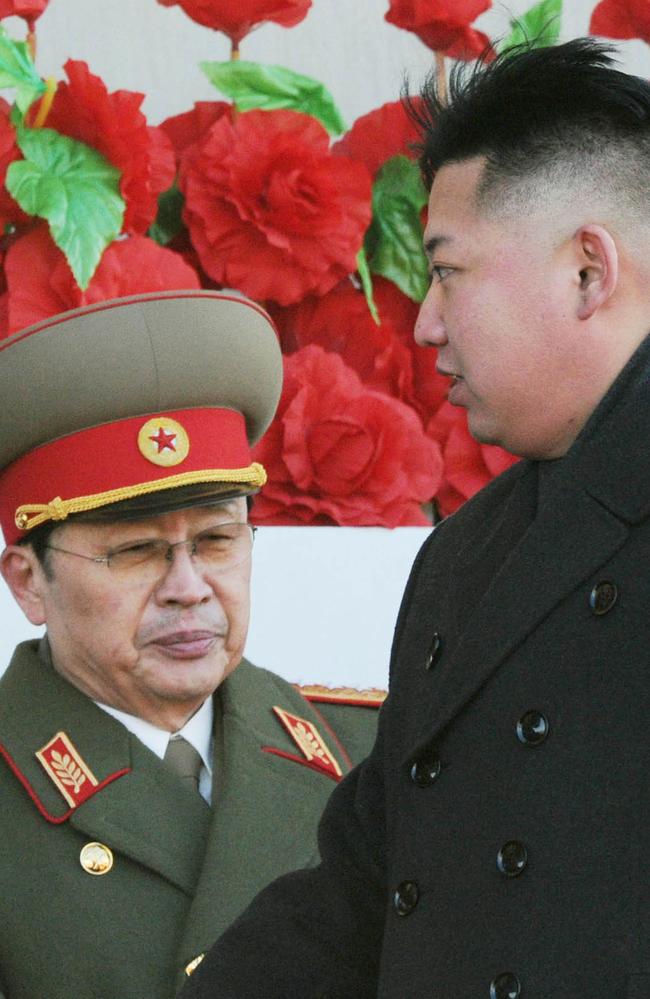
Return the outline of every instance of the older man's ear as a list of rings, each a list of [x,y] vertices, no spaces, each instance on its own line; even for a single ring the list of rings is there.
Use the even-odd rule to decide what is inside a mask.
[[[32,625],[41,625],[46,622],[45,609],[43,598],[43,587],[45,580],[43,570],[34,551],[29,547],[25,546],[9,545],[0,556],[0,572],[12,594]]]

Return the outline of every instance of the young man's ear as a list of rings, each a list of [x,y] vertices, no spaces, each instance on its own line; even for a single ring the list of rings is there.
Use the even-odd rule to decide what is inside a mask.
[[[30,547],[9,545],[0,556],[0,572],[16,600],[31,624],[36,625],[41,625],[45,623],[45,610],[43,598],[43,587],[45,579],[42,568],[34,552]]]
[[[617,286],[618,280],[618,253],[616,244],[610,233],[603,226],[592,224],[581,227],[575,234],[574,241],[579,267],[579,297],[577,311],[577,317],[582,320],[590,319],[610,298]]]

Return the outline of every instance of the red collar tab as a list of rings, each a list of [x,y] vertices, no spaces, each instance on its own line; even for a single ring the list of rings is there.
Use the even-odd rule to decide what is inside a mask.
[[[35,754],[47,774],[69,805],[75,808],[92,795],[99,782],[65,732],[60,731],[44,746]]]
[[[64,732],[60,732],[35,754],[67,803],[73,802],[63,814],[55,815],[48,811],[26,776],[4,746],[0,743],[0,757],[3,757],[10,770],[21,784],[43,818],[52,824],[58,825],[67,821],[79,805],[121,777],[131,772],[130,767],[114,772],[98,782]],[[63,778],[67,778],[73,783],[64,783]]]
[[[302,753],[302,757],[292,755],[281,750],[270,747],[263,747],[264,751],[290,759],[307,766],[324,774],[337,781],[342,778],[342,770],[316,727],[312,722],[290,713],[278,706],[274,706],[272,710]]]

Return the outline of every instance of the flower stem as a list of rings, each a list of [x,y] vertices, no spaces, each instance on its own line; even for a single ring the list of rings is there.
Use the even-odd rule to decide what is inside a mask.
[[[32,61],[34,63],[36,59],[37,45],[36,38],[35,21],[28,21],[28,29],[26,41]]]
[[[45,82],[46,86],[46,90],[40,102],[39,108],[31,127],[35,129],[43,127],[45,123],[51,108],[57,88],[57,80],[53,77],[48,77]]]
[[[231,45],[231,55],[230,57],[231,61],[236,61],[240,59],[240,54],[239,43],[233,39]]]
[[[442,52],[436,51],[435,54],[436,69],[437,89],[437,95],[442,105],[447,105],[447,88],[446,65],[445,57]]]

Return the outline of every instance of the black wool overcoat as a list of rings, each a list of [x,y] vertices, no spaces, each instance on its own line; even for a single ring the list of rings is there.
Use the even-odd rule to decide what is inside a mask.
[[[433,532],[416,559],[395,631],[389,696],[382,710],[378,738],[371,756],[336,789],[319,830],[322,862],[316,870],[285,876],[264,892],[224,936],[189,981],[182,999],[375,999],[649,999],[650,995],[650,476],[650,341],[645,342],[622,372],[567,455],[552,466],[520,461]]]

